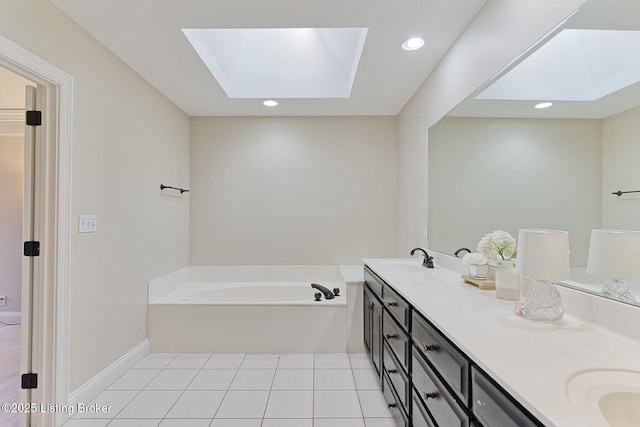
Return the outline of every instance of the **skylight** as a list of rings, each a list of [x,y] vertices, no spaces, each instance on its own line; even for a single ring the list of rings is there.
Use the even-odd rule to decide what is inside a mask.
[[[182,29],[184,34],[229,98],[349,98],[368,31],[368,28],[264,28],[260,29]]]
[[[522,100],[593,101],[640,81],[640,32],[632,31],[602,30],[584,30],[568,29],[562,31],[480,94],[476,99]]]

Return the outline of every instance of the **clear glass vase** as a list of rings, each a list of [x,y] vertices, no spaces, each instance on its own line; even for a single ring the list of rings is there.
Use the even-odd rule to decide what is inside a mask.
[[[520,276],[515,270],[515,262],[511,260],[504,260],[496,265],[495,278],[496,294],[497,298],[512,301],[518,301],[520,298]]]
[[[469,277],[482,280],[488,279],[489,275],[489,264],[480,265],[474,264],[469,264],[468,267]]]

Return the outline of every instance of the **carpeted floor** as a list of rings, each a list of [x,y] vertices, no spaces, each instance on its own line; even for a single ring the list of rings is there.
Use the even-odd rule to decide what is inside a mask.
[[[20,336],[21,332],[20,325],[5,325],[0,322],[0,404],[5,403],[17,403],[19,398],[19,388],[20,346]],[[17,414],[5,413],[0,410],[0,426],[5,427],[18,427],[18,418]]]

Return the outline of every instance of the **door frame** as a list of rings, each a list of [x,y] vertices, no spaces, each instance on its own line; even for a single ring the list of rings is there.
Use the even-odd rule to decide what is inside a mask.
[[[46,109],[43,119],[47,120],[42,142],[44,146],[42,167],[44,179],[42,191],[38,192],[37,202],[42,225],[39,238],[43,240],[41,258],[44,274],[37,285],[44,291],[42,300],[34,310],[41,310],[42,315],[34,329],[34,349],[39,355],[34,361],[34,372],[39,374],[38,383],[39,387],[35,393],[38,403],[67,405],[69,396],[68,384],[69,366],[69,308],[71,193],[71,162],[73,95],[73,77],[8,39],[0,35],[0,66],[24,77],[46,88]],[[36,414],[35,425],[41,426],[60,425],[69,417],[63,410],[58,413]]]

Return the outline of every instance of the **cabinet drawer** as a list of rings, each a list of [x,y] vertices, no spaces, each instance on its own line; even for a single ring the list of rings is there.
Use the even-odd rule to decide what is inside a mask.
[[[437,427],[431,419],[426,410],[421,400],[414,389],[412,392],[412,403],[413,407],[412,414],[412,427]]]
[[[383,297],[382,301],[384,306],[387,308],[391,315],[395,318],[405,331],[409,332],[409,325],[410,317],[409,304],[389,286],[385,284],[383,288]]]
[[[395,356],[401,364],[405,372],[408,372],[409,340],[408,336],[392,318],[386,311],[384,311],[383,318],[383,336],[393,351]]]
[[[395,422],[396,427],[409,427],[408,417],[406,413],[405,409],[401,403],[397,400],[388,377],[384,373],[383,378],[383,392],[385,399],[388,404],[390,412]]]
[[[431,368],[416,349],[414,349],[412,364],[413,372],[412,377],[414,389],[428,412],[439,426],[454,427],[469,427],[469,418]]]
[[[412,336],[415,346],[419,351],[435,368],[443,377],[449,386],[452,387],[458,398],[467,404],[469,397],[469,388],[468,383],[470,364],[467,358],[451,344],[432,326],[416,312],[414,310],[412,318]]]
[[[505,392],[504,392],[490,380],[481,372],[474,367],[472,370],[472,397],[473,395],[472,410],[473,414],[486,426],[512,427],[539,427],[544,425],[539,422],[523,408],[511,400]]]
[[[397,363],[388,344],[385,342],[383,349],[383,360],[384,372],[394,387],[395,391],[400,402],[406,409],[408,400],[407,398],[409,389],[408,386],[409,382],[404,371]]]
[[[378,278],[369,268],[370,267],[365,266],[364,271],[365,282],[370,288],[373,293],[380,299],[382,299],[383,287],[383,281]]]

